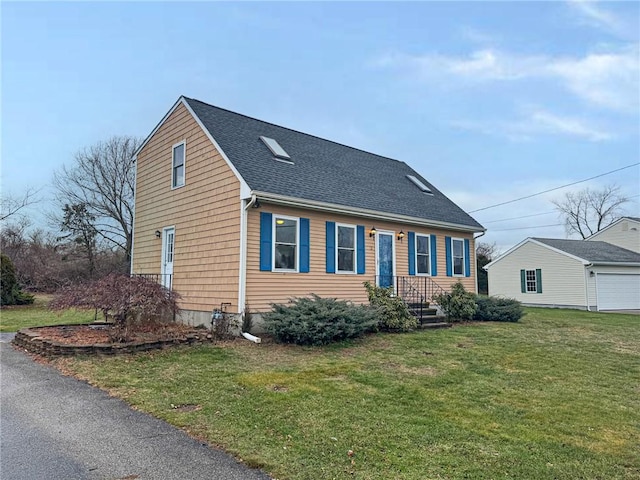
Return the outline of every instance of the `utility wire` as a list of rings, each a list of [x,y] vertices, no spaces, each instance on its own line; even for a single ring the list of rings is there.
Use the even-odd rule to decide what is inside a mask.
[[[491,233],[496,232],[500,232],[517,230],[532,229],[540,228],[549,227],[561,226],[565,224],[562,223],[560,224],[541,225],[535,226],[521,227],[505,229],[496,230],[492,230],[490,231]]]
[[[489,221],[485,221],[481,222],[484,224],[495,223],[511,220],[514,220],[524,218],[547,215],[555,213],[559,213],[555,211],[551,211],[549,212],[539,213],[535,214],[527,215],[496,220]]]
[[[585,179],[567,184],[557,187],[522,197],[508,201],[489,206],[474,210],[469,211],[468,213],[472,213],[485,210],[512,203],[557,190],[574,185],[598,178],[623,170],[639,165],[640,165],[640,162],[636,162],[636,163],[610,171]]]

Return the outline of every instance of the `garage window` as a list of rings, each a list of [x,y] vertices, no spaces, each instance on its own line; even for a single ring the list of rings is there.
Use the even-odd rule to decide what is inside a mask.
[[[542,280],[541,269],[535,269],[527,270],[523,269],[520,271],[521,285],[521,293],[542,293]]]

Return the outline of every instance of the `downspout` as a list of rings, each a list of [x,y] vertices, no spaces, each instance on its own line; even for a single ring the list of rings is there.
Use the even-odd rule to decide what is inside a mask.
[[[589,293],[589,269],[594,265],[591,263],[584,266],[585,270],[585,291],[586,307],[587,311],[592,311],[590,310]]]
[[[475,293],[477,296],[479,289],[479,287],[478,283],[479,277],[477,269],[477,261],[476,259],[476,264],[475,287]],[[477,237],[473,236],[474,244],[474,253],[476,253],[477,247],[477,245],[476,240],[486,234],[486,230],[482,232]]]
[[[244,313],[246,297],[246,274],[247,238],[247,223],[248,209],[252,207],[258,199],[253,194],[249,200],[243,199],[241,203],[240,241],[240,253],[238,303],[238,310],[240,314]]]

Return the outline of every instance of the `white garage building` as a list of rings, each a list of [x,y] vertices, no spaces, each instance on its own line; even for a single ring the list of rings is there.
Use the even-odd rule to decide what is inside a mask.
[[[591,238],[587,241],[539,238],[527,238],[484,267],[488,271],[489,295],[514,298],[526,305],[536,306],[561,307],[595,310],[640,310],[640,252]],[[638,229],[630,230],[627,222],[628,235],[637,235]],[[631,224],[638,223],[635,219],[627,218]]]

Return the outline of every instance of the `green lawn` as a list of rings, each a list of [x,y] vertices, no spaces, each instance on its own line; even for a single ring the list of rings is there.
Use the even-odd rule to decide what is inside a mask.
[[[94,314],[90,313],[73,310],[69,310],[62,313],[49,311],[47,305],[51,297],[44,295],[37,295],[34,304],[30,305],[3,307],[0,312],[0,332],[15,332],[22,328],[27,327],[67,324],[87,323],[94,321]]]
[[[306,348],[236,341],[225,345],[177,349],[129,357],[57,360],[58,365],[136,406],[236,455],[249,465],[259,467],[279,479],[640,479],[640,317],[564,310],[530,309],[519,324],[467,324],[450,329],[391,335],[375,335],[356,342],[321,348]]]

